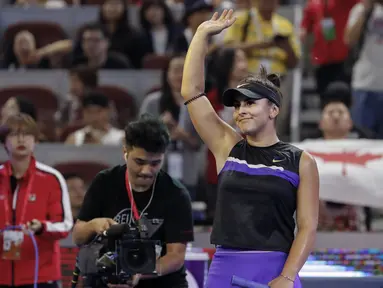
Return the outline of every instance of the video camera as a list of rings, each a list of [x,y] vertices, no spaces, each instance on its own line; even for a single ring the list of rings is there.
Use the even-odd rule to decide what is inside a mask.
[[[112,226],[101,235],[96,237],[91,243],[80,248],[77,265],[81,273],[84,287],[105,287],[109,284],[126,284],[131,280],[133,275],[138,274],[152,275],[157,273],[156,268],[156,247],[161,245],[160,241],[150,239],[163,223],[163,219],[151,219],[141,218],[137,224],[117,224]]]

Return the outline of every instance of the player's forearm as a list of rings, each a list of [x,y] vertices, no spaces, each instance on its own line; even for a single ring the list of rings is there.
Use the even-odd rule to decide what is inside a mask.
[[[87,242],[90,238],[96,234],[92,227],[91,228],[90,222],[87,222],[78,220],[75,225],[73,230],[72,235],[73,242],[77,245],[81,245]]]
[[[181,93],[185,100],[187,100],[197,95],[205,90],[205,58],[207,54],[208,50],[208,35],[202,32],[197,32],[193,38],[188,50],[184,65],[182,85]]]
[[[290,278],[295,280],[295,278],[305,263],[307,259],[311,252],[314,245],[316,233],[316,229],[304,228],[299,230],[290,250],[289,255],[285,264],[283,270],[281,274]]]

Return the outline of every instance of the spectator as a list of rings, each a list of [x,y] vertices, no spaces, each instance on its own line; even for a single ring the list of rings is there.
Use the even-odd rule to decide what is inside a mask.
[[[21,68],[28,69],[40,69],[59,68],[60,60],[63,56],[71,51],[72,47],[72,40],[61,40],[47,45],[38,49],[37,48],[36,40],[33,34],[26,30],[22,30],[16,34],[14,38],[8,43],[6,43],[5,54],[0,64],[0,68],[11,69],[17,69]]]
[[[224,48],[218,50],[213,54],[212,61],[212,71],[209,71],[214,82],[214,88],[207,93],[208,98],[214,109],[222,119],[232,126],[234,126],[233,113],[232,107],[227,107],[223,105],[221,97],[226,89],[231,88],[236,88],[240,81],[248,75],[248,64],[246,55],[242,49]],[[218,183],[216,163],[214,155],[208,149],[207,154],[206,181],[207,181],[206,190],[207,194],[208,218],[212,219],[214,217],[216,197],[217,181]]]
[[[75,174],[68,174],[64,175],[68,189],[70,199],[72,215],[75,223],[76,220],[85,196],[86,189],[85,188],[85,184],[83,180],[79,175]]]
[[[175,45],[174,50],[177,52],[186,52],[193,37],[199,25],[210,18],[212,11],[214,7],[210,4],[203,0],[186,0],[184,6],[185,4],[185,10],[183,20],[183,22],[186,28],[184,29],[183,33],[179,36],[174,45]]]
[[[110,106],[110,102],[106,96],[97,92],[89,92],[82,102],[83,116],[85,127],[78,130],[69,135],[65,142],[65,143],[79,146],[85,144],[121,145],[124,135],[124,131],[113,127],[110,122],[110,115],[111,111]]]
[[[198,160],[196,153],[200,147],[200,141],[198,136],[195,131],[186,108],[183,104],[183,99],[181,95],[181,89],[183,69],[185,58],[183,55],[174,55],[170,61],[168,67],[163,71],[162,85],[162,89],[147,96],[140,109],[140,114],[149,113],[156,117],[161,117],[164,123],[168,126],[172,140],[167,155],[165,167],[170,175],[174,178],[181,180],[191,193],[192,199],[195,194],[196,186],[198,178]]]
[[[352,114],[353,120],[356,124],[369,129],[376,133],[376,138],[383,139],[383,113],[380,111],[383,106],[383,60],[383,49],[382,32],[383,10],[383,0],[364,0],[354,6],[350,14],[345,34],[345,41],[350,47],[355,46],[359,46],[358,43],[364,43],[360,48],[360,52],[353,68],[352,86],[353,92],[353,105]]]
[[[374,138],[374,134],[370,131],[353,123],[350,115],[351,101],[351,91],[347,84],[342,82],[332,82],[324,92],[324,99],[322,107],[322,116],[319,127],[322,133],[322,137],[325,139],[345,139],[343,138],[357,139],[364,138],[369,139]]]
[[[69,76],[69,93],[66,100],[57,112],[55,116],[57,123],[61,126],[69,124],[75,124],[80,121],[82,117],[81,109],[81,103],[83,98],[86,93],[91,91],[95,89],[98,85],[98,72],[97,70],[85,67],[78,68],[70,69]]]
[[[38,247],[39,264],[37,268],[38,274],[37,282],[39,287],[54,288],[59,287],[57,282],[61,280],[60,261],[60,240],[67,237],[73,224],[67,187],[61,174],[53,168],[36,161],[33,155],[38,129],[34,120],[26,114],[17,114],[7,118],[1,129],[1,142],[6,150],[9,159],[0,168],[0,181],[4,208],[0,209],[0,229],[8,228],[12,229],[2,233],[2,256],[0,260],[0,269],[1,273],[0,282],[0,287],[33,287],[35,274],[35,253],[31,237],[24,236],[24,232],[8,226],[15,225],[24,225],[34,233]]]
[[[248,57],[249,63],[249,70],[251,73],[258,72],[259,66],[263,65],[269,73],[275,73],[281,76],[281,89],[284,96],[281,105],[287,108],[282,110],[278,117],[277,126],[278,133],[281,137],[288,135],[290,111],[289,107],[290,105],[291,92],[288,81],[283,81],[289,69],[295,68],[298,63],[300,55],[300,47],[292,25],[289,20],[277,14],[277,9],[279,4],[279,0],[253,0],[253,8],[238,15],[235,23],[226,32],[224,41],[227,47],[239,48],[245,51]]]
[[[26,114],[30,116],[35,121],[37,121],[37,112],[35,107],[33,103],[26,99],[20,96],[15,96],[17,97],[12,97],[8,99],[2,107],[1,112],[1,119],[0,123],[4,123],[8,117],[16,115],[20,113]]]
[[[174,45],[173,45],[180,32],[180,30],[175,23],[171,12],[167,5],[161,0],[156,0],[154,1],[145,1],[140,10],[140,22],[144,33],[145,41],[145,50],[147,54],[168,55],[173,52]]]
[[[75,49],[74,54],[74,58],[72,64],[74,66],[85,65],[91,68],[98,69],[126,69],[130,68],[130,64],[126,57],[120,53],[114,52],[108,52],[109,47],[110,43],[109,39],[109,35],[103,26],[99,24],[95,23],[91,23],[86,25],[80,29],[81,48]],[[77,55],[82,53],[78,51],[83,51],[83,55]]]
[[[285,75],[289,69],[296,67],[300,54],[300,50],[293,26],[290,21],[276,13],[278,6],[278,0],[260,0],[258,1],[253,1],[253,8],[237,16],[237,20],[228,30],[225,36],[225,43],[229,46],[243,49],[247,53],[249,61],[249,69],[252,73],[257,72],[261,63],[271,73],[276,73],[281,75]]]
[[[3,61],[2,60],[1,67],[4,68],[9,69],[26,68],[50,69],[49,59],[40,57],[37,52],[36,40],[33,34],[28,31],[24,30],[17,33],[14,38],[12,42],[7,45]]]
[[[312,35],[314,40],[311,50],[311,60],[313,64],[317,66],[315,73],[317,91],[321,97],[327,86],[332,82],[337,81],[351,82],[345,70],[345,61],[348,55],[348,48],[344,41],[344,31],[346,27],[348,16],[352,8],[360,0],[353,0],[342,2],[335,0],[318,1],[316,0],[309,0],[306,5],[301,26],[301,40],[305,41],[308,35]]]
[[[35,105],[27,99],[21,96],[15,96],[17,97],[12,97],[7,100],[6,103],[2,106],[0,124],[5,122],[8,117],[16,115],[22,113],[28,115],[36,122],[38,121],[38,114]],[[39,134],[37,140],[40,142],[45,142],[48,140],[46,136],[42,131],[41,128],[44,127],[44,123],[40,122],[38,123],[39,129]]]
[[[346,83],[334,82],[328,86],[324,93],[322,114],[319,126],[322,133],[322,138],[328,140],[336,140],[350,138],[371,138],[371,133],[353,125],[349,111],[351,95],[351,92]],[[321,229],[352,230],[360,230],[358,231],[370,230],[371,224],[371,212],[370,208],[366,208],[329,202],[321,202],[319,225]]]
[[[126,56],[134,68],[138,69],[141,68],[142,60],[145,52],[142,35],[129,24],[128,13],[128,8],[126,2],[122,0],[106,0],[102,5],[99,15],[99,23],[105,26],[109,36],[110,42],[109,51],[117,52]]]

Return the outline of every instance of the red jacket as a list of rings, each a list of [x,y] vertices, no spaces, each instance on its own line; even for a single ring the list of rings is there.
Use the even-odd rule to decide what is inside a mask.
[[[359,0],[349,0],[345,1],[335,0],[308,0],[303,13],[303,17],[301,25],[306,31],[314,36],[314,42],[312,46],[311,56],[312,58],[312,63],[319,65],[331,64],[344,61],[348,55],[348,47],[343,40],[344,34],[348,19],[349,13],[353,7],[355,5],[361,1]],[[326,41],[323,35],[321,22],[325,17],[329,17],[334,20],[336,32],[336,38],[331,41]]]
[[[35,235],[39,252],[39,272],[38,283],[59,280],[61,279],[60,254],[60,239],[67,237],[73,225],[70,202],[66,183],[62,175],[57,170],[38,162],[37,163],[33,157],[27,171],[24,176],[18,183],[18,188],[13,194],[10,186],[11,166],[9,161],[0,166],[0,230],[4,229],[7,218],[11,221],[15,218],[13,225],[19,225],[21,221],[25,224],[26,222],[37,219],[43,223],[43,230],[39,235]],[[34,248],[31,238],[25,235],[21,250],[21,259],[15,261],[5,260],[0,256],[0,285],[15,286],[33,284],[34,280],[35,259]],[[12,198],[17,196],[15,213],[12,207]],[[3,238],[0,234],[0,255],[3,253]],[[9,204],[8,217],[5,214],[6,209],[4,209],[7,200]],[[21,211],[23,207],[24,199],[26,199],[25,212]],[[32,183],[29,190],[27,185],[32,178]],[[20,219],[23,213],[25,219]]]

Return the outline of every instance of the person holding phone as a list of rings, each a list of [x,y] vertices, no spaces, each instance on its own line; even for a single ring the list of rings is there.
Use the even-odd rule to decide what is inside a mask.
[[[231,279],[233,275],[275,288],[301,288],[298,273],[306,261],[313,247],[318,220],[319,198],[319,178],[316,163],[311,155],[290,144],[279,141],[276,132],[275,121],[281,109],[282,94],[279,89],[280,82],[277,74],[268,74],[264,68],[255,76],[247,77],[236,87],[225,91],[222,98],[225,106],[234,107],[233,117],[241,133],[238,133],[218,116],[204,93],[205,86],[204,63],[208,48],[208,38],[231,26],[235,21],[232,10],[226,10],[219,16],[216,12],[211,19],[201,24],[193,38],[186,57],[181,92],[196,130],[215,157],[218,175],[218,195],[211,241],[217,248],[210,268],[207,284],[209,288],[231,288]],[[298,229],[295,237],[295,222]]]

